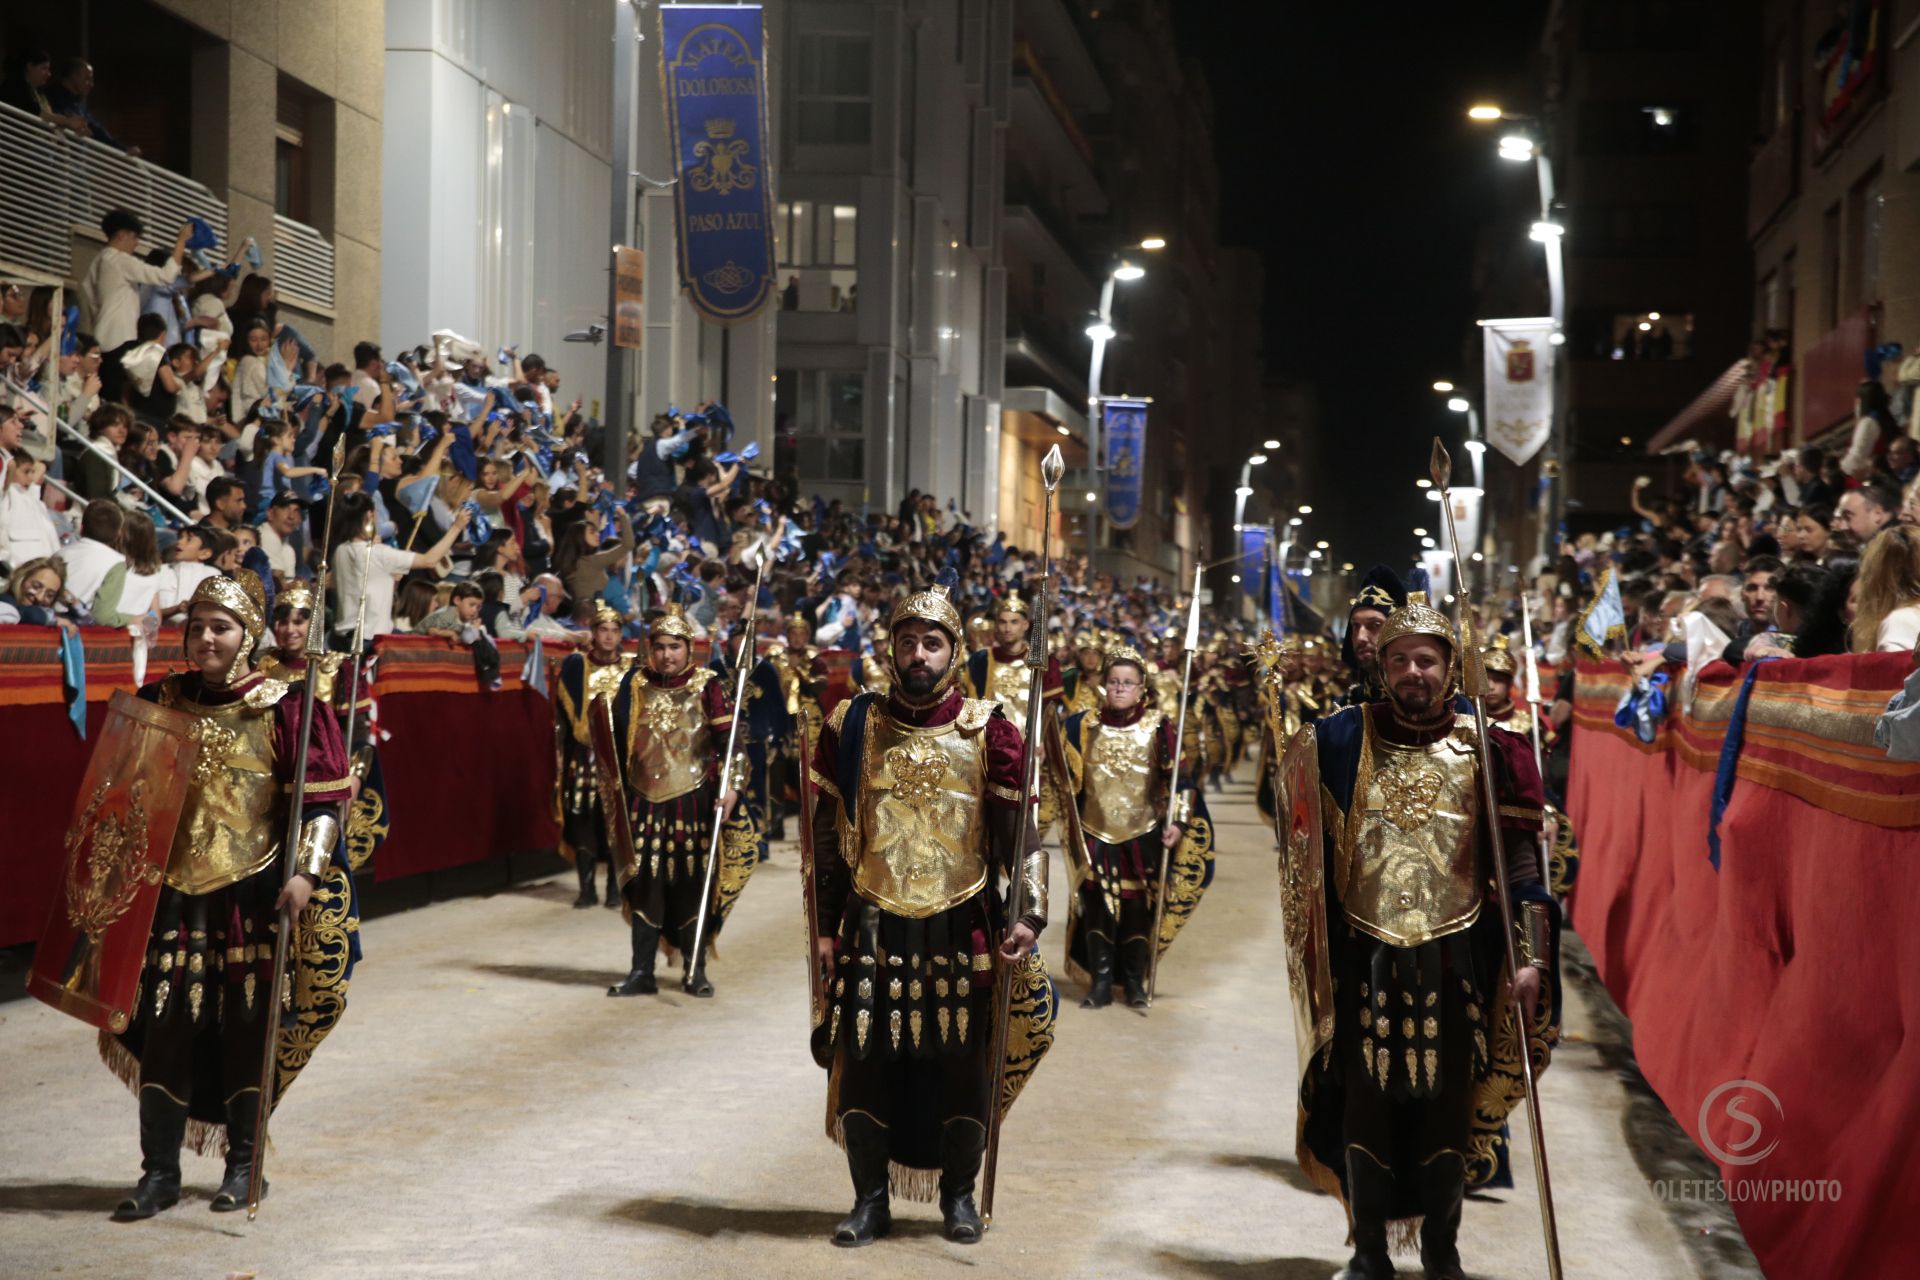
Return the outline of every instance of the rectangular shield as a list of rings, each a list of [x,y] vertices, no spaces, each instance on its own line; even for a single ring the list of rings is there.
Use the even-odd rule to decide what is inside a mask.
[[[78,796],[65,843],[66,869],[35,952],[27,987],[33,996],[93,1026],[116,1033],[126,1030],[137,999],[141,969],[171,847],[201,748],[193,717],[119,691],[113,695]]]
[[[1334,1009],[1331,980],[1321,793],[1315,728],[1308,723],[1291,737],[1281,759],[1278,837],[1280,890],[1285,945],[1300,1069],[1303,1075],[1313,1058],[1331,1045],[1334,1031]]]
[[[605,694],[594,698],[588,709],[589,733],[594,761],[595,779],[601,801],[610,858],[621,886],[628,884],[638,871],[623,775],[622,749],[614,727],[611,698]]]

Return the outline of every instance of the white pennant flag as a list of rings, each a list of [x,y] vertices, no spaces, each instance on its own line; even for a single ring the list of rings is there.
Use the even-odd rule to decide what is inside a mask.
[[[1557,349],[1550,342],[1554,322],[1550,318],[1479,321],[1484,337],[1485,433],[1489,443],[1517,466],[1526,463],[1545,445],[1552,430],[1554,361]]]

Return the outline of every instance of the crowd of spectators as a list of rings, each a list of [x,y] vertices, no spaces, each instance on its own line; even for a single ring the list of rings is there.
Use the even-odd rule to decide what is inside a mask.
[[[1562,544],[1557,565],[1536,581],[1534,605],[1541,619],[1542,656],[1557,667],[1571,663],[1580,618],[1610,573],[1618,589],[1626,636],[1623,660],[1638,675],[1649,676],[1666,664],[1684,665],[1690,678],[1715,659],[1735,664],[1768,658],[1914,650],[1920,637],[1920,456],[1879,381],[1862,382],[1846,449],[1836,453],[1810,444],[1763,463],[1738,455],[1696,451],[1687,462],[1679,492],[1655,498],[1650,477],[1635,482],[1631,503],[1638,522],[1605,535],[1587,534]]]
[[[801,492],[795,476],[771,474],[719,404],[660,413],[616,443],[563,394],[561,373],[539,355],[481,346],[445,330],[391,357],[370,341],[354,345],[351,364],[326,364],[278,313],[272,281],[256,270],[241,277],[244,252],[216,267],[200,227],[178,227],[167,248],[142,254],[146,227],[117,209],[102,219],[107,245],[86,273],[77,306],[54,324],[52,290],[8,290],[0,320],[0,371],[6,375],[7,413],[0,431],[0,621],[128,627],[144,652],[207,575],[252,568],[271,594],[317,571],[329,497],[334,501],[330,628],[336,648],[385,634],[425,633],[474,647],[481,667],[496,640],[578,641],[603,602],[641,633],[650,612],[678,599],[699,629],[726,637],[743,615],[761,548],[771,557],[759,609],[772,632],[803,618],[816,644],[868,652],[894,601],[952,569],[963,611],[984,615],[1008,592],[1031,592],[1040,558],[982,530],[956,503],[914,491],[893,511],[860,511]],[[1055,565],[1064,605],[1053,626],[1122,625],[1144,640],[1172,625],[1173,598],[1149,580],[1086,583],[1078,562]],[[626,460],[623,473],[603,468],[610,449]]]

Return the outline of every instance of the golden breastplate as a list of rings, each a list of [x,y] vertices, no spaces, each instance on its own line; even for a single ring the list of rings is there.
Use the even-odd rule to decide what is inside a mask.
[[[1507,716],[1493,721],[1497,726],[1522,737],[1530,739],[1533,731],[1533,721],[1531,712],[1515,704]]]
[[[1347,919],[1362,931],[1391,944],[1409,947],[1466,929],[1478,918],[1482,903],[1477,864],[1478,776],[1471,731],[1462,726],[1450,737],[1425,747],[1400,747],[1378,741],[1370,721],[1366,726],[1355,793],[1355,808],[1347,820],[1348,845],[1341,897]]]
[[[1109,844],[1120,844],[1152,831],[1159,821],[1157,799],[1162,775],[1156,741],[1164,716],[1150,711],[1132,726],[1110,727],[1091,717],[1082,720],[1084,771],[1082,825],[1089,836]]]
[[[243,699],[223,706],[206,706],[185,697],[176,678],[169,678],[162,685],[161,704],[198,717],[192,732],[202,743],[169,855],[165,883],[187,894],[206,894],[240,881],[266,867],[276,854],[284,834],[276,817],[279,786],[274,774],[272,707],[288,692],[288,685],[271,679],[253,687]]]
[[[637,674],[631,684],[634,692],[630,729],[630,765],[633,785],[648,802],[663,802],[693,791],[707,780],[710,769],[710,736],[702,692],[713,672],[700,668],[684,685],[674,688],[658,687]]]
[[[859,832],[842,829],[843,848],[850,856],[854,887],[861,896],[895,914],[911,918],[928,918],[976,894],[987,884],[988,872],[983,802],[988,790],[984,728],[993,707],[989,702],[967,700],[957,720],[930,730],[901,724],[877,707],[869,714],[864,737],[858,806]]]
[[[1031,682],[1035,670],[1024,658],[1002,664],[990,651],[988,659],[987,689],[984,695],[986,699],[997,703],[1020,723],[1024,723]]]
[[[309,673],[315,673],[315,698],[320,705],[332,706],[337,688],[339,673],[347,655],[342,653],[329,653],[321,656],[317,663],[308,659],[302,667],[291,666],[277,651],[264,654],[256,665],[256,669],[264,676],[290,685],[299,685]]]

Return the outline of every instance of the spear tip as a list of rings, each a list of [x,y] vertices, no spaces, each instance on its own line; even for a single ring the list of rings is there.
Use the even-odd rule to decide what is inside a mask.
[[[1437,487],[1445,489],[1449,484],[1451,472],[1451,458],[1440,438],[1436,436],[1433,441],[1432,451],[1430,457],[1430,467],[1431,479]]]
[[[1064,460],[1057,442],[1049,450],[1042,461],[1042,475],[1048,492],[1056,490],[1064,473]]]

